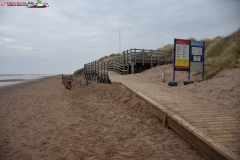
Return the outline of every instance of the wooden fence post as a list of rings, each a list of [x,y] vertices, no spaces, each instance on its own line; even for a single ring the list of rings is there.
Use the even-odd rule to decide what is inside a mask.
[[[166,64],[166,52],[164,56],[165,58],[165,66]]]
[[[107,75],[106,78],[107,76],[106,83],[108,83],[108,82],[108,63],[106,64],[107,66],[106,70],[107,68]]]
[[[88,86],[88,79],[87,79],[87,73],[83,75],[85,75],[85,79],[86,79],[86,85]],[[84,68],[86,68],[87,71],[87,64],[84,65]],[[86,71],[86,72],[88,72]]]
[[[113,69],[115,72],[115,57],[113,60]]]
[[[131,74],[134,74],[134,61],[132,61],[131,64]]]
[[[151,48],[151,55],[150,60],[151,58],[151,65],[150,63],[152,69],[153,65],[152,58],[153,52]]]
[[[142,51],[142,66],[144,66],[144,48]]]
[[[102,75],[103,64],[101,62],[101,80],[103,80],[103,73]]]
[[[105,81],[105,63],[103,63],[103,84]]]
[[[134,53],[135,57],[135,66],[136,64],[136,58],[137,54],[136,51],[136,47],[135,49],[135,55]]]

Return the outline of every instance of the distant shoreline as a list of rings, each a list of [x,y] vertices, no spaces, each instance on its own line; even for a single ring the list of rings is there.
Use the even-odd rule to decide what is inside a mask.
[[[28,81],[27,79],[7,79],[3,80],[0,80],[0,82],[15,82]]]
[[[35,79],[25,79],[27,80],[22,79],[18,79],[15,81],[14,79],[0,80],[0,84],[2,81],[3,83],[6,82],[18,82],[20,83],[15,83],[7,85],[0,86],[1,91],[3,89],[13,88],[26,85],[28,84],[35,83],[44,79],[54,78],[55,77],[60,77],[56,75],[53,76],[47,76]],[[20,80],[22,81],[19,81]]]

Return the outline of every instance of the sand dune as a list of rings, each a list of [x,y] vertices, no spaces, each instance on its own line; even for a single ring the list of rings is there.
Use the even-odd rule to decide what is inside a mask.
[[[235,68],[233,69],[224,69],[211,79],[200,82],[197,81],[202,79],[201,74],[197,75],[195,73],[191,73],[191,78],[194,82],[193,84],[183,85],[183,81],[186,81],[188,78],[188,72],[176,72],[176,77],[175,81],[178,81],[178,86],[174,88],[180,90],[183,93],[187,93],[181,95],[186,95],[185,99],[189,98],[189,94],[203,103],[210,104],[217,104],[219,110],[228,110],[234,118],[240,119],[240,85],[239,81],[240,77],[240,68]],[[151,69],[145,71],[141,73],[136,74],[132,75],[139,78],[140,80],[167,86],[168,82],[172,81],[173,64],[158,66]],[[161,73],[165,71],[165,82],[162,82]]]
[[[206,159],[201,154],[174,132],[170,129],[166,129],[162,127],[161,121],[149,112],[147,103],[143,101],[127,90],[115,84],[94,84],[69,91],[62,86],[60,77],[54,77],[35,82],[31,82],[11,87],[0,88],[0,159],[22,159],[26,160],[35,159],[116,159]],[[116,95],[115,89],[119,91]]]

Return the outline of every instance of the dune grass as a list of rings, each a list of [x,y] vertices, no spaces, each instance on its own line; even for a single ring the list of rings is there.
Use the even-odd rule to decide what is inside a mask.
[[[81,68],[77,70],[72,74],[75,75],[79,75],[83,74],[84,70],[84,68]]]
[[[209,79],[215,75],[220,71],[226,68],[232,68],[237,67],[238,60],[240,57],[240,29],[237,30],[237,31],[226,37],[216,37],[215,39],[211,40],[204,40],[206,49],[205,50],[205,67],[204,65],[205,73],[205,79]]]
[[[112,53],[111,55],[107,56],[105,56],[99,59],[98,61],[101,63],[105,63],[114,58],[117,57],[118,54],[116,54]]]
[[[157,51],[165,51],[162,53],[171,54],[172,54],[172,52],[174,49],[174,45],[172,44],[168,44],[164,46],[164,47],[156,49],[158,50]],[[158,52],[156,52],[156,53],[157,53]],[[161,53],[162,52],[160,52],[160,53]]]
[[[205,79],[209,79],[215,75],[220,71],[226,68],[232,68],[236,67],[238,63],[238,59],[240,59],[240,27],[238,30],[234,32],[230,35],[226,37],[221,37],[219,36],[213,39],[203,39],[199,41],[205,41],[205,63],[204,67]],[[161,48],[156,49],[164,54],[171,54],[174,49],[174,45],[172,44],[168,44]],[[118,56],[118,54],[110,54],[112,55],[102,57],[98,60],[100,63],[104,63]],[[76,75],[80,74],[83,72],[83,68],[77,70],[73,73]],[[194,38],[187,38],[190,40],[197,40]],[[154,53],[157,54],[157,52]]]

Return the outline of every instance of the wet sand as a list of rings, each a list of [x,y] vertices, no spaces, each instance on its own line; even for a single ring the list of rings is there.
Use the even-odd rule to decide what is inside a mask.
[[[42,159],[52,160],[57,159],[195,159],[207,159],[185,141],[176,133],[170,129],[163,128],[160,120],[149,111],[148,104],[129,91],[115,84],[93,84],[72,90],[66,90],[61,83],[61,77],[48,78],[33,82],[30,82],[9,87],[0,88],[0,160],[11,159],[35,160]]]

